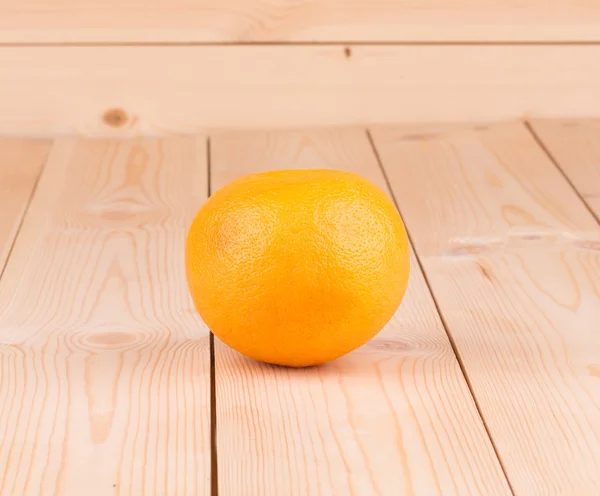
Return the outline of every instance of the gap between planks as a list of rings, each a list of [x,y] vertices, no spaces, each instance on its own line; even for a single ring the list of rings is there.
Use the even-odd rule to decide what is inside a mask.
[[[210,488],[211,492],[211,496],[218,496],[218,458],[217,435],[217,401],[216,388],[215,341],[215,337],[213,332],[209,328],[210,334],[210,403],[211,407],[210,420],[210,426],[211,430],[210,434],[211,444],[211,483]],[[212,163],[211,158],[211,140],[209,135],[206,141],[206,149],[207,155],[206,159],[207,165],[207,200],[212,193],[211,174]]]

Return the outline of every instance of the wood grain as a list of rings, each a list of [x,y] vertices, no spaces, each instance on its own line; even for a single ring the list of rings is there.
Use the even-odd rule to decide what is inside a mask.
[[[600,120],[593,120],[574,121],[572,120],[556,121],[543,120],[531,122],[532,128],[572,183],[595,214],[600,220]]]
[[[221,494],[325,495],[470,494],[509,494],[509,490],[415,259],[407,295],[394,319],[376,338],[355,352],[322,367],[296,370],[265,365],[246,359],[217,340],[215,347],[219,484]],[[348,170],[362,175],[388,191],[364,130],[276,133],[247,133],[220,135],[211,141],[212,191],[242,174],[284,168],[331,168]]]
[[[409,122],[417,123],[501,120],[528,117],[586,117],[600,114],[600,46],[487,46],[457,45],[435,46],[212,46],[24,47],[0,47],[0,133],[33,135],[72,134],[122,136],[145,134],[191,133],[249,128],[279,128]]]
[[[591,495],[600,492],[600,333],[600,233],[597,223],[527,130],[520,123],[487,128],[379,129],[374,132],[374,139],[421,260],[466,370],[472,387],[515,492],[522,495],[563,494]]]
[[[126,0],[55,0],[51,4],[38,0],[4,1],[0,8],[0,43],[126,42],[244,42],[419,41],[598,41],[600,37],[600,3],[596,0],[577,2],[557,0],[550,4],[542,0],[518,0],[507,2],[500,0],[456,0],[450,3],[443,0],[422,0],[418,2],[407,0],[294,0],[194,0]]]
[[[0,274],[2,273],[19,226],[50,148],[52,142],[41,140],[0,139]]]
[[[0,285],[0,495],[122,495],[209,494],[210,484],[209,333],[192,308],[184,278],[183,247],[187,226],[206,195],[206,147],[204,138],[173,138],[164,140],[98,141],[59,140],[55,143]]]

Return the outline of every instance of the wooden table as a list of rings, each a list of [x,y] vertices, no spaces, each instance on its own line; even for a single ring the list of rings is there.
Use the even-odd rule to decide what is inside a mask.
[[[600,495],[600,121],[547,121],[483,126],[408,127],[287,132],[263,132],[118,140],[63,138],[52,140],[0,140],[0,488],[1,496],[40,495],[309,495]],[[183,244],[190,220],[209,193],[239,175],[272,168],[343,168],[365,176],[393,196],[410,232],[414,256],[409,291],[396,316],[376,338],[354,353],[321,367],[295,371],[252,362],[212,338],[192,307],[184,277]]]

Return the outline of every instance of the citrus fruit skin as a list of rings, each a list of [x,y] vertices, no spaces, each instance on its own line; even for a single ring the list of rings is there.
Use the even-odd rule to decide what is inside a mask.
[[[284,366],[301,367],[321,364],[335,359],[363,345],[380,331],[399,307],[408,283],[410,259],[407,235],[401,218],[392,201],[377,187],[358,175],[334,170],[284,170],[243,176],[218,190],[200,209],[191,224],[186,242],[185,262],[188,285],[196,310],[215,335],[230,347],[255,360]]]

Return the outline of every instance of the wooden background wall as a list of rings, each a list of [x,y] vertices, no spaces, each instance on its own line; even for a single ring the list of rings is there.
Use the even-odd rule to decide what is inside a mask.
[[[289,127],[370,124],[396,122],[486,121],[525,117],[583,117],[600,115],[600,0],[109,0],[3,0],[0,4],[0,134],[46,135],[51,134],[156,134],[253,127]]]

